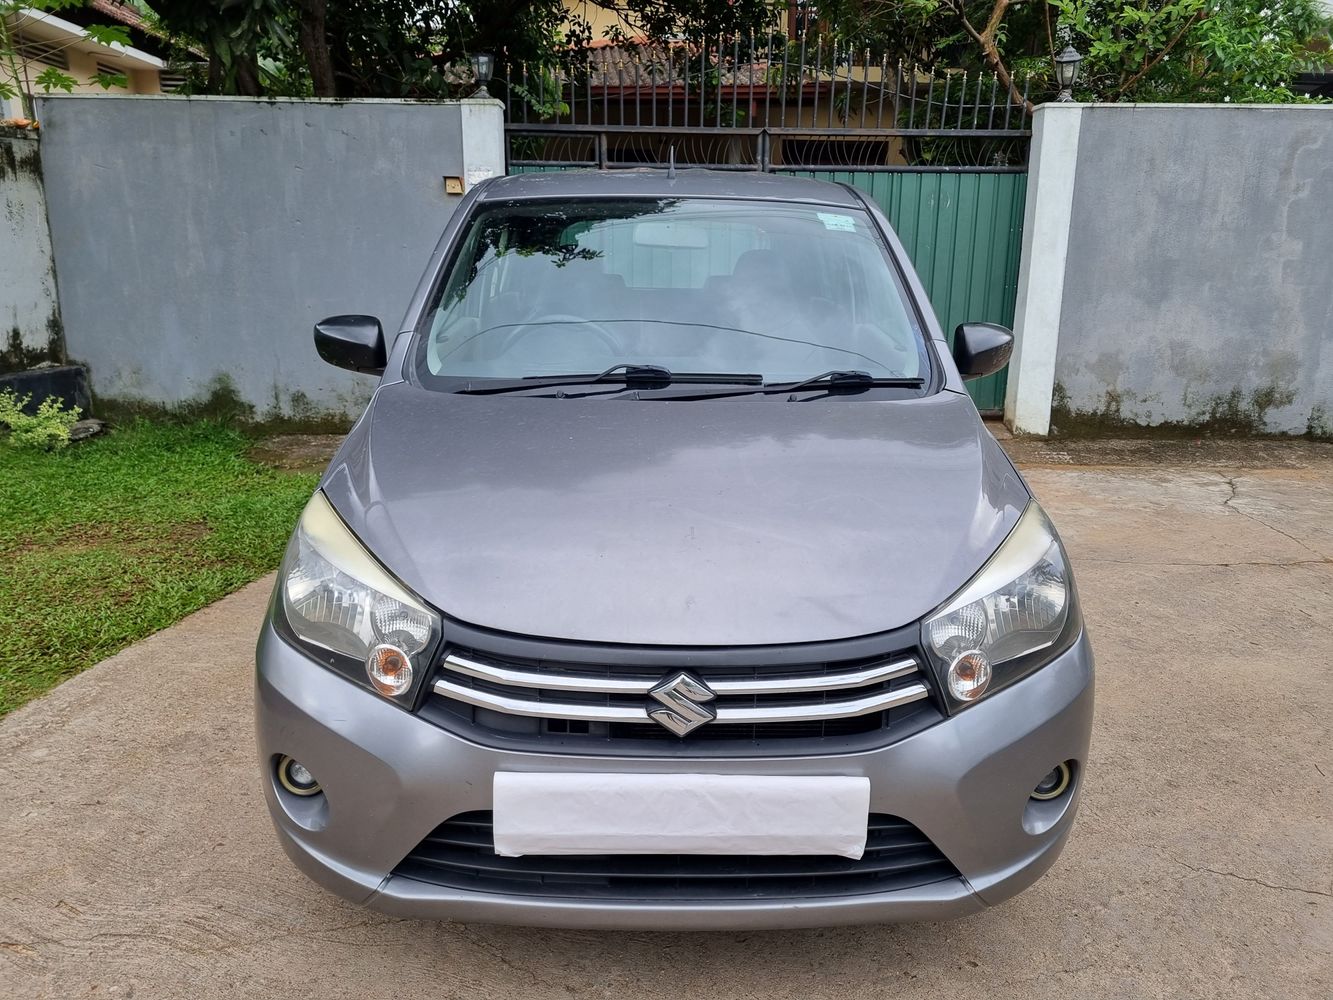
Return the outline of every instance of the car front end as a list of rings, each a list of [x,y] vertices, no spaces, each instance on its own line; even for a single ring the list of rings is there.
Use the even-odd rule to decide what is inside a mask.
[[[593,378],[527,383],[449,370],[449,322],[471,343],[485,323],[439,316],[483,293],[448,291],[454,233],[447,236],[404,329],[384,355],[385,378],[307,506],[287,551],[257,648],[257,738],[268,806],[284,850],[310,878],[347,899],[399,916],[609,929],[782,928],[961,916],[1008,899],[1053,865],[1071,831],[1084,781],[1093,709],[1093,662],[1067,557],[1052,524],[978,418],[931,317],[901,320],[921,351],[891,351],[899,370],[838,385],[823,380],[754,381],[739,375],[696,375],[684,391],[660,361],[608,390]],[[620,200],[611,219],[656,257],[710,252],[704,236],[723,226],[731,240],[748,225],[710,204],[691,217],[674,197],[643,221]],[[658,336],[658,327],[628,326],[626,302],[651,304],[658,289],[631,276],[609,287],[600,257],[570,252],[609,216],[535,244],[534,255],[589,269],[620,303],[592,340]],[[762,219],[764,252],[811,231],[839,249],[875,224],[850,200]],[[573,325],[566,311],[552,310],[505,332],[500,348],[540,352],[519,342],[533,327],[560,328],[529,340],[551,346]],[[495,284],[488,299],[508,309],[497,268],[469,268]],[[679,298],[709,293],[709,280],[685,278]],[[905,302],[921,292],[910,274],[899,279]]]

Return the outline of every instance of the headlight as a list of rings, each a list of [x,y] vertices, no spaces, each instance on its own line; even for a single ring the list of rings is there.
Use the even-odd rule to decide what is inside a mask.
[[[284,559],[279,578],[283,607],[290,630],[325,663],[389,698],[410,704],[441,630],[440,617],[394,579],[367,552],[341,520],[321,491],[315,493],[303,512]]]
[[[981,571],[944,608],[923,622],[923,643],[953,707],[965,706],[1010,683],[1038,665],[1035,655],[1059,641],[1070,612],[1072,586],[1063,550],[1044,512],[1034,501],[1029,504],[1012,531]]]

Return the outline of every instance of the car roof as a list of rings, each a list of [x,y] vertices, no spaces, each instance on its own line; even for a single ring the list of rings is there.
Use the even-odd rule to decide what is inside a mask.
[[[490,180],[479,194],[480,200],[505,200],[535,198],[641,197],[698,197],[751,199],[810,203],[855,207],[860,204],[855,195],[845,187],[833,183],[756,171],[726,171],[678,167],[673,174],[662,168],[633,168],[609,170],[566,169],[510,175]]]

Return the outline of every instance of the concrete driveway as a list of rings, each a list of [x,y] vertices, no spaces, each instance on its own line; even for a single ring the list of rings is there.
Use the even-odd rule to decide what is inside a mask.
[[[1235,446],[1214,457],[1134,447],[1098,451],[1093,467],[1053,445],[1016,448],[1032,486],[1055,517],[1072,553],[1098,658],[1098,715],[1084,807],[1069,848],[1049,876],[1009,904],[956,923],[768,933],[676,934],[561,932],[392,920],[329,897],[290,867],[271,834],[252,757],[251,644],[272,582],[260,582],[105,662],[0,723],[0,995],[7,997],[689,997],[1237,997],[1328,998],[1333,985],[1333,666],[1333,450]]]

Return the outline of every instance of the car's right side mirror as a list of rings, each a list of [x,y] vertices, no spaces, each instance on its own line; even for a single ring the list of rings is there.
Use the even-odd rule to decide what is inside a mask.
[[[997,372],[1007,364],[1013,347],[1013,334],[1009,329],[998,324],[984,323],[963,323],[956,328],[952,350],[953,358],[962,377],[967,380],[983,377]]]
[[[381,324],[377,318],[365,315],[341,315],[326,318],[314,326],[314,340],[317,351],[323,360],[338,367],[361,373],[382,375],[387,362],[386,344]]]

